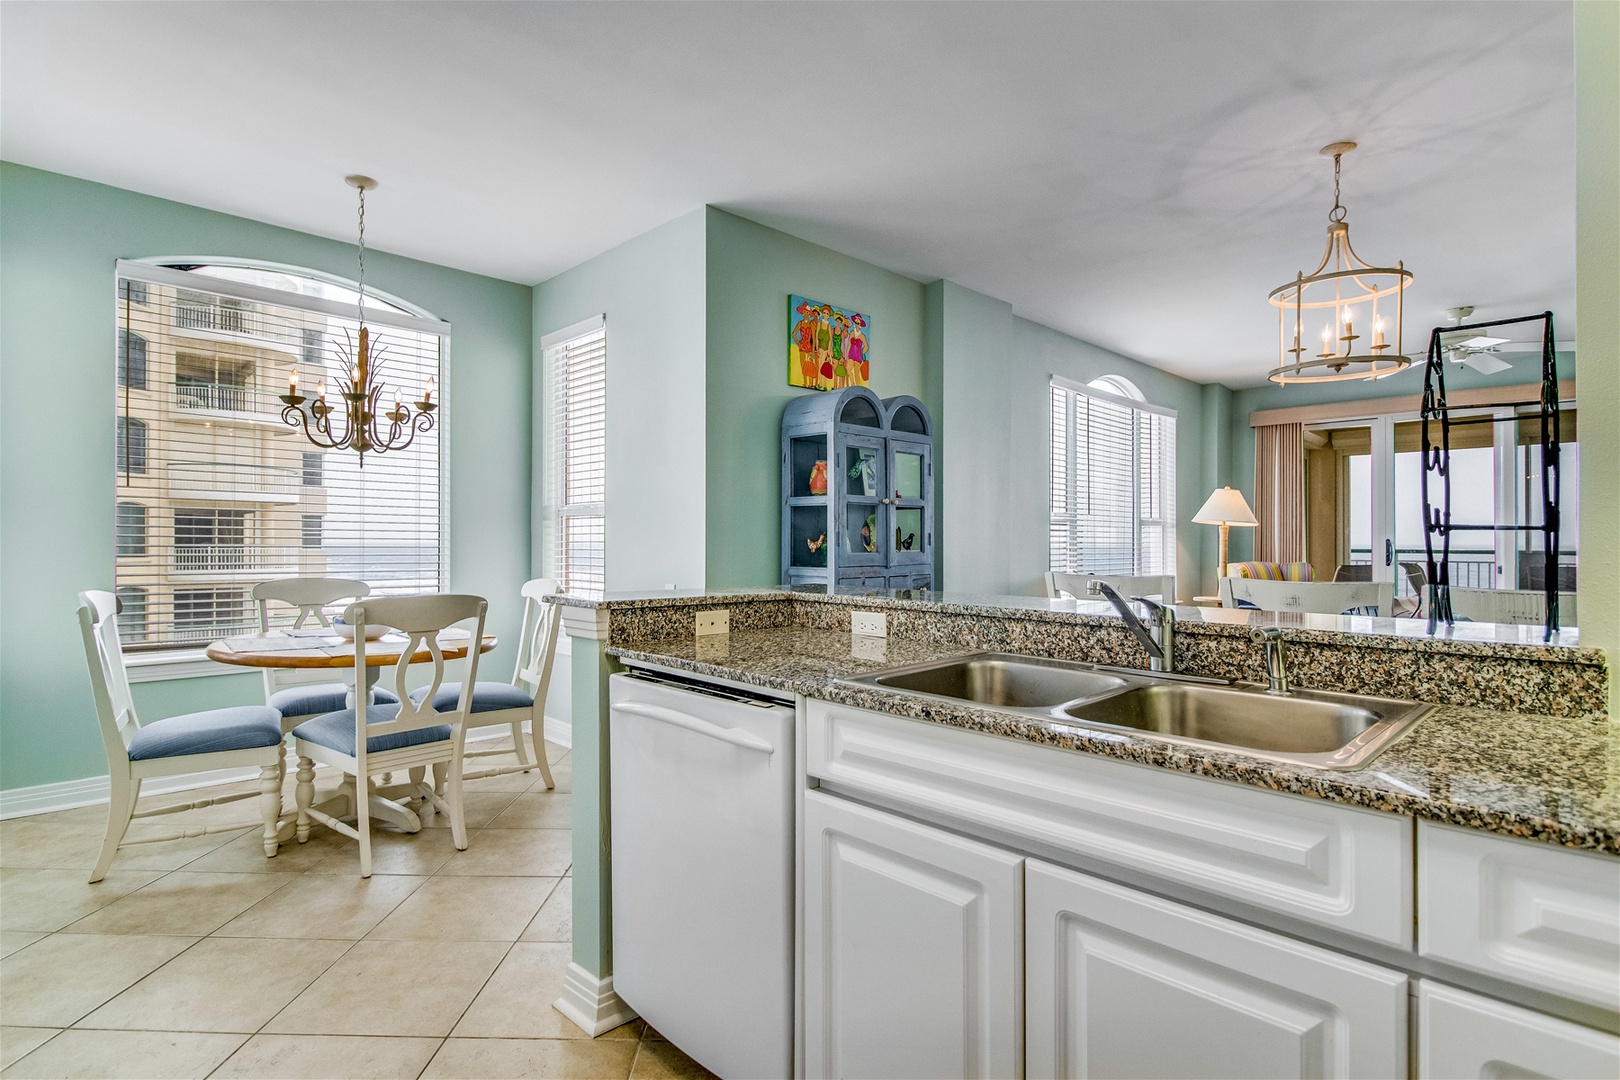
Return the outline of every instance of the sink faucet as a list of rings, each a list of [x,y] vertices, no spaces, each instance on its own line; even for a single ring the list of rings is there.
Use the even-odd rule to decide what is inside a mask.
[[[1174,613],[1171,608],[1143,597],[1124,597],[1103,581],[1093,580],[1088,585],[1089,594],[1103,596],[1114,606],[1130,631],[1148,652],[1150,671],[1174,672],[1173,641]],[[1146,608],[1152,628],[1145,627],[1130,607],[1134,603],[1140,603]]]
[[[1265,661],[1269,694],[1283,696],[1290,695],[1284,657],[1282,629],[1278,628],[1266,628],[1256,627],[1251,629],[1251,641],[1264,645]]]

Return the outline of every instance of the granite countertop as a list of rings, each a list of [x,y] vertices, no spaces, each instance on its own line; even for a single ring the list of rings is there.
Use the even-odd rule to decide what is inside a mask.
[[[1603,650],[1580,646],[1578,628],[1563,628],[1546,640],[1541,626],[1466,622],[1430,629],[1426,619],[1326,615],[1176,605],[1177,632],[1242,637],[1254,626],[1288,628],[1292,640],[1487,657],[1554,658],[1597,667],[1607,666]],[[630,613],[656,610],[797,601],[860,608],[1032,621],[1074,626],[1119,625],[1119,614],[1105,601],[903,591],[861,591],[828,593],[820,589],[788,590],[763,588],[713,591],[691,590],[594,594],[555,594],[545,599],[562,606]]]
[[[727,635],[674,637],[609,647],[609,653],[626,662],[637,661],[966,729],[1144,764],[1608,854],[1620,855],[1620,728],[1605,717],[1541,716],[1454,705],[1437,706],[1407,735],[1366,766],[1354,772],[1327,771],[1168,742],[1124,730],[1044,724],[1031,716],[838,682],[841,678],[962,653],[922,641],[858,637],[832,630],[794,627],[735,631]]]

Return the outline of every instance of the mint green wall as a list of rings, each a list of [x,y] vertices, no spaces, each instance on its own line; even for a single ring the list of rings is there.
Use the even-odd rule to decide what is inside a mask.
[[[112,303],[115,259],[160,255],[236,256],[303,266],[346,277],[355,274],[353,245],[21,166],[0,162],[0,531],[0,788],[9,789],[106,773],[74,611],[78,590],[112,587],[114,404]],[[491,628],[514,643],[520,614],[516,593],[529,568],[530,288],[374,251],[368,253],[368,282],[428,309],[455,326],[444,397],[448,437],[449,587],[491,597]],[[139,685],[136,703],[148,718],[198,708],[262,700],[262,682],[253,674]],[[386,214],[386,187],[373,212]]]
[[[1234,484],[1232,477],[1232,459],[1233,453],[1231,420],[1235,392],[1221,384],[1203,384],[1202,389],[1202,431],[1200,468],[1201,484],[1196,501],[1182,507],[1180,517],[1193,536],[1187,539],[1199,541],[1193,549],[1199,553],[1199,577],[1188,585],[1197,585],[1196,591],[1183,589],[1184,595],[1216,595],[1218,591],[1219,533],[1215,527],[1193,523],[1191,519],[1215,488]]]
[[[1045,552],[1037,565],[1019,567],[1029,545],[1016,542],[1024,534],[1025,517],[1045,507],[1045,496],[1035,507],[1020,508],[1016,500],[1020,480],[1012,400],[1015,375],[1010,366],[1020,361],[1013,342],[1011,305],[946,281],[929,285],[929,298],[937,297],[941,346],[939,378],[942,401],[937,455],[949,471],[951,484],[939,486],[938,516],[950,541],[940,549],[942,565],[941,587],[957,593],[999,594],[1023,591],[1016,582],[1034,576],[1037,581],[1047,567]],[[1039,460],[1044,463],[1048,452],[1043,445]]]
[[[950,591],[987,594],[1042,594],[1049,561],[1050,434],[1049,387],[1054,374],[1083,384],[1108,373],[1126,377],[1141,390],[1148,402],[1177,411],[1178,469],[1178,590],[1189,597],[1202,579],[1203,539],[1187,520],[1206,494],[1205,387],[1015,315],[1010,305],[944,280],[928,285],[929,352],[944,403],[938,414],[941,443],[938,455],[951,482],[940,486],[943,586]]]
[[[1282,386],[1271,383],[1233,391],[1230,415],[1231,467],[1222,483],[1238,487],[1253,506],[1254,450],[1255,440],[1250,421],[1251,413],[1264,410],[1418,395],[1422,395],[1427,338],[1426,331],[1414,354],[1414,364],[1406,370],[1373,383],[1360,381]],[[1448,364],[1446,371],[1447,393],[1462,390],[1538,383],[1540,378],[1540,358],[1538,353],[1508,354],[1512,368],[1486,376],[1461,364]],[[1232,529],[1229,549],[1231,562],[1253,558],[1253,530]],[[1575,379],[1575,354],[1561,352],[1556,355],[1559,380]]]
[[[606,315],[607,358],[606,584],[609,591],[704,587],[704,515],[705,314],[704,253],[706,212],[700,208],[654,229],[536,286],[533,292],[533,352],[538,364],[542,336],[595,315]],[[549,522],[545,521],[537,447],[534,495],[536,566],[540,568]],[[537,377],[535,404],[537,430],[549,414]]]
[[[871,319],[872,389],[881,397],[925,394],[924,353],[924,289],[921,283],[711,207],[707,211],[707,331],[706,474],[707,586],[717,588],[776,585],[780,580],[780,424],[784,404],[796,394],[815,393],[787,386],[788,296],[793,293],[862,312]]]

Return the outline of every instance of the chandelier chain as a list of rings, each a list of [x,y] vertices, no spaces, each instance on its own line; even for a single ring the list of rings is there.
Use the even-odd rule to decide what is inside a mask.
[[[359,199],[358,222],[358,296],[359,320],[363,325],[364,317],[365,291],[364,275],[365,269],[365,189],[362,185],[358,189]]]
[[[1340,189],[1341,153],[1334,153],[1334,205],[1329,215],[1330,220],[1336,223],[1342,223],[1347,215],[1346,209],[1340,203]],[[362,267],[363,265],[363,242],[362,244]]]

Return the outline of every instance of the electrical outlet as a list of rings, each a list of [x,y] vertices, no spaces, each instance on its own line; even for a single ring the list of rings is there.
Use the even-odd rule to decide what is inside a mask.
[[[700,611],[696,614],[696,628],[695,632],[698,636],[729,634],[729,609],[714,609],[716,610]]]
[[[851,634],[878,637],[886,637],[886,614],[879,612],[866,612],[856,611],[851,614]]]

